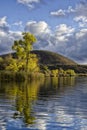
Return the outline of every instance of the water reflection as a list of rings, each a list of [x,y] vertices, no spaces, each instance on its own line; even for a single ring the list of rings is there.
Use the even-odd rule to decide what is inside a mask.
[[[16,95],[16,109],[19,113],[18,114],[20,113],[20,116],[22,116],[24,120],[25,123],[28,124],[33,124],[35,119],[34,115],[34,111],[32,109],[34,103],[38,98],[38,93],[40,85],[40,82],[36,81],[32,81],[34,82],[28,82],[30,83],[26,82],[24,84],[20,84],[20,86],[16,88],[18,88]],[[16,118],[17,114],[17,113],[15,113],[14,115]]]
[[[55,77],[57,78],[48,78],[35,81],[20,83],[0,83],[0,129],[3,130],[13,130],[20,129],[25,130],[30,129],[47,130],[51,129],[52,130],[72,129],[78,129],[80,130],[83,126],[84,130],[86,130],[87,129],[86,124],[87,120],[87,109],[86,111],[87,103],[87,89],[85,85],[87,85],[87,78],[83,80],[79,78],[71,77],[63,77],[59,78]],[[83,85],[83,90],[82,88]]]
[[[43,83],[42,86],[40,88],[40,93],[38,94],[42,95],[40,96],[44,98],[45,96],[49,97],[56,94],[63,94],[63,92],[65,92],[69,87],[69,89],[73,87],[75,84],[75,77],[62,77],[58,78],[56,77],[54,78],[48,78],[44,81],[44,85]]]

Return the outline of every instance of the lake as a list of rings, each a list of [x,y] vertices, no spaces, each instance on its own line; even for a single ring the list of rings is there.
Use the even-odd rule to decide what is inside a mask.
[[[62,77],[58,78],[49,78],[28,82],[17,83],[15,82],[7,82],[5,83],[1,82],[0,85],[0,130],[87,130],[87,77]]]

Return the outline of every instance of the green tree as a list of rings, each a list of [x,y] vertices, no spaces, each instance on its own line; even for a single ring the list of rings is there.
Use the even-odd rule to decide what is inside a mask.
[[[26,33],[22,33],[23,37],[22,39],[14,41],[14,46],[13,44],[12,49],[16,51],[17,56],[19,63],[22,63],[22,68],[20,65],[20,69],[21,68],[25,71],[27,72],[31,70],[35,70],[35,69],[37,66],[37,61],[38,61],[36,56],[34,55],[36,54],[31,54],[31,52],[33,49],[33,45],[36,41],[36,39],[34,35],[28,32],[24,32]]]
[[[56,70],[51,70],[51,76],[55,77],[58,76],[58,69],[54,69]]]
[[[70,69],[66,70],[66,73],[70,76],[75,76],[76,74],[74,70]]]

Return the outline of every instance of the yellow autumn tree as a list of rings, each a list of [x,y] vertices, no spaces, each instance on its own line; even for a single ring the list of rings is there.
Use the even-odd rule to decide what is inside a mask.
[[[33,45],[36,41],[36,39],[34,35],[28,32],[24,32],[26,33],[22,33],[22,37],[23,35],[22,39],[21,39],[14,41],[14,43],[12,47],[12,48],[15,52],[17,57],[16,59],[12,59],[9,65],[6,69],[16,71],[22,71],[20,70],[27,72],[25,73],[37,71],[39,70],[38,61],[38,59],[36,55],[30,52],[33,50]]]

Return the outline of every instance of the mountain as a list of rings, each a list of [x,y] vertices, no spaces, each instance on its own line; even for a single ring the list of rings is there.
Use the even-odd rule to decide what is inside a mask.
[[[70,59],[59,54],[53,52],[41,50],[34,50],[33,53],[34,53],[38,56],[40,64],[47,65],[52,64],[57,65],[55,64],[62,65],[77,65],[77,63]]]
[[[33,53],[37,55],[39,59],[39,64],[43,65],[47,65],[49,69],[60,69],[61,68],[65,70],[70,69],[74,70],[76,73],[85,74],[87,74],[87,65],[82,65],[78,64],[74,61],[64,56],[57,53],[52,52],[48,51],[40,50],[34,50]]]

